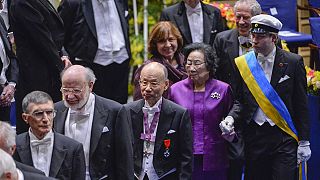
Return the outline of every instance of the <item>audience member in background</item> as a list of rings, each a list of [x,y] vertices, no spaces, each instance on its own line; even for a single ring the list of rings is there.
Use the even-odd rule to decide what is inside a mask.
[[[53,121],[55,114],[54,105],[52,99],[47,93],[40,91],[34,91],[28,94],[27,94],[22,103],[23,112],[22,116],[26,123],[30,125],[29,131],[18,135],[16,138],[16,153],[13,155],[16,160],[25,164],[30,165],[44,172],[46,176],[54,177],[58,179],[79,180],[85,180],[85,165],[83,148],[82,144],[70,138],[53,131],[52,129]]]
[[[98,95],[118,102],[123,104],[127,102],[128,94],[129,61],[131,57],[129,37],[129,32],[128,21],[129,17],[128,8],[128,0],[62,0],[58,10],[59,14],[64,21],[65,29],[65,38],[64,45],[73,63],[83,65],[91,68],[94,72],[97,78],[93,91]]]
[[[224,30],[225,30],[225,24],[221,16],[220,10],[213,6],[205,4],[200,0],[180,0],[182,1],[167,8],[162,11],[160,19],[162,21],[171,21],[179,30],[182,35],[183,39],[183,47],[188,44],[196,42],[201,42],[212,45],[215,38],[216,34]]]
[[[14,155],[16,148],[16,131],[12,128],[10,124],[6,122],[1,122],[0,120],[0,149],[4,150],[5,151],[12,156]],[[30,172],[40,174],[44,176],[45,175],[44,172],[41,171],[31,166],[27,165],[24,164],[17,161],[15,161],[16,165],[16,167],[22,171],[23,172]]]
[[[62,96],[59,90],[60,86],[59,74],[65,67],[71,65],[69,60],[62,51],[62,47],[64,38],[64,23],[56,11],[52,6],[49,1],[45,0],[34,1],[24,0],[15,0],[11,2],[9,14],[10,27],[14,34],[14,38],[16,45],[16,52],[19,59],[19,83],[17,87],[16,97],[16,107],[17,117],[16,128],[18,134],[28,131],[28,127],[21,118],[22,110],[22,101],[26,94],[36,90],[43,91],[50,94],[54,102],[61,100]]]
[[[22,180],[20,179],[29,180],[48,180],[52,179],[53,180],[55,178],[50,178],[39,174],[28,172],[22,171],[18,168],[17,168],[13,159],[9,154],[1,149],[0,150],[0,180]]]
[[[236,66],[234,60],[237,57],[249,52],[252,48],[250,37],[250,31],[251,25],[250,18],[261,13],[261,8],[259,4],[256,0],[237,0],[234,6],[234,10],[236,21],[237,29],[228,30],[217,34],[216,38],[214,42],[214,47],[216,51],[218,58],[218,65],[216,75],[217,79],[227,83],[232,87],[234,98],[237,98],[238,95],[236,91],[236,87],[237,81],[240,77]],[[228,179],[231,180],[241,180],[242,176],[244,160],[244,145],[243,138],[241,121],[237,121],[239,122],[235,122],[235,130],[237,134],[238,142],[230,142],[228,147],[229,151],[230,167],[229,166]]]
[[[148,44],[148,50],[152,57],[143,64],[136,72],[134,78],[134,84],[135,86],[133,95],[133,99],[136,100],[141,99],[142,97],[139,84],[141,70],[145,64],[152,62],[157,62],[163,64],[166,68],[168,72],[168,78],[170,82],[170,85],[183,79],[187,77],[183,66],[183,62],[184,58],[180,51],[181,51],[183,43],[182,37],[178,29],[171,22],[167,21],[161,21],[156,24],[153,28],[150,34]],[[163,97],[167,97],[167,92],[165,92]]]
[[[0,19],[0,94],[0,119],[3,121],[10,121],[10,111],[11,103],[14,97],[15,92],[15,88],[18,81],[19,71],[17,60],[12,50],[12,46],[8,38],[8,34],[5,22],[1,16]],[[0,8],[1,10],[3,6],[4,1],[1,1]]]
[[[57,115],[54,119],[54,129],[58,132],[63,134],[82,143],[84,147],[86,167],[86,179],[117,179],[122,180],[133,179],[133,175],[132,148],[130,139],[130,130],[125,120],[117,117],[121,104],[94,94],[92,92],[96,78],[92,70],[79,65],[72,65],[61,74],[62,87],[61,88],[64,100],[54,104],[57,111]]]
[[[306,73],[303,62],[303,58],[299,55],[285,51],[275,45],[278,39],[278,33],[283,24],[276,18],[272,16],[264,14],[260,14],[251,18],[251,37],[254,51],[251,51],[235,59],[235,63],[241,75],[241,80],[238,84],[240,96],[240,100],[242,107],[240,111],[230,111],[231,116],[221,122],[222,127],[229,126],[233,126],[233,121],[244,121],[245,161],[245,179],[252,180],[277,180],[275,179],[288,180],[299,179],[297,164],[304,163],[309,159],[311,155],[309,139],[310,134],[309,119],[308,114],[306,85],[307,87]]]
[[[143,99],[126,104],[122,109],[121,115],[127,116],[129,123],[132,128],[133,140],[134,176],[140,180],[156,180],[160,179],[171,180],[192,180],[192,162],[193,158],[192,149],[192,130],[191,123],[188,111],[180,106],[162,97],[163,92],[169,87],[168,72],[165,66],[157,62],[151,62],[143,67],[141,71],[140,82],[141,92]]]
[[[227,145],[226,141],[221,135],[219,124],[223,118],[227,116],[233,104],[233,101],[231,87],[227,84],[214,78],[216,67],[214,51],[211,46],[201,43],[194,43],[185,47],[183,51],[185,58],[185,68],[188,74],[188,78],[172,85],[169,96],[172,101],[188,109],[191,117],[194,137],[193,136],[194,164],[193,179],[198,180],[209,180],[213,178],[216,180],[227,180],[227,169],[229,165],[227,153]],[[228,137],[228,139],[232,142],[234,134]]]

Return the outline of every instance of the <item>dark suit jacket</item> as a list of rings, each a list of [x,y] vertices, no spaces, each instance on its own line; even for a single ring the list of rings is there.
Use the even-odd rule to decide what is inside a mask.
[[[35,173],[22,171],[24,178],[24,180],[56,180],[56,179],[51,177],[47,177],[44,175],[39,174]]]
[[[188,111],[180,106],[170,101],[163,98],[156,136],[155,149],[154,147],[153,165],[158,176],[164,179],[192,179],[193,143],[193,139],[191,123]],[[125,104],[122,111],[125,111],[129,122],[132,128],[134,159],[134,168],[136,177],[140,175],[142,169],[143,151],[143,140],[140,139],[140,135],[143,131],[143,115],[142,108],[145,102],[144,99]],[[164,141],[166,139],[170,139],[170,156],[166,158],[164,155],[165,150]],[[165,174],[171,170],[176,167],[175,178],[166,178]],[[168,130],[174,130],[174,133],[168,134]],[[172,177],[171,175],[167,175],[167,177]]]
[[[95,105],[91,135],[89,158],[90,175],[92,179],[98,179],[102,177],[109,177],[106,179],[118,179],[120,180],[133,179],[132,145],[130,141],[129,128],[128,124],[121,118],[117,118],[118,113],[122,105],[114,101],[95,95]],[[54,127],[56,131],[64,134],[65,126],[65,121],[68,113],[68,109],[62,101],[55,104],[55,109],[57,110],[57,114],[54,120]],[[108,127],[109,131],[103,132],[104,127]]]
[[[63,0],[58,8],[58,11],[65,24],[65,31],[66,35],[65,38],[64,45],[70,57],[73,59],[76,57],[88,62],[92,63],[96,54],[98,46],[97,35],[92,4],[92,0]],[[116,5],[120,19],[124,37],[127,51],[130,59],[131,55],[129,37],[128,16],[125,16],[125,11],[129,12],[128,11],[128,0],[115,0]]]
[[[7,36],[8,34],[6,27],[2,18],[0,16],[0,36],[3,42],[5,52],[10,61],[9,67],[8,68],[6,72],[6,77],[8,82],[13,82],[18,83],[19,72],[18,63],[15,55],[12,50],[12,46]],[[2,71],[3,65],[1,58],[0,61],[0,72]],[[0,85],[0,93],[2,92],[2,88]]]
[[[85,164],[84,153],[82,144],[72,139],[55,132],[54,133],[54,140],[52,156],[50,167],[49,176],[54,177],[59,179],[74,180],[78,180],[85,179]],[[20,162],[28,165],[33,166],[33,163],[30,146],[30,138],[28,132],[26,132],[21,134],[16,137],[16,152],[14,155],[14,159]]]
[[[192,38],[188,20],[187,18],[186,9],[184,2],[185,1],[182,1],[178,3],[167,8],[162,11],[160,18],[161,21],[170,21],[174,24],[176,25],[182,35],[183,39],[184,46],[188,44],[192,43]],[[214,40],[217,33],[222,31],[226,29],[225,23],[222,19],[219,9],[210,5],[204,4],[201,0],[200,2],[202,7],[203,17],[203,27],[204,35],[203,39],[204,43],[212,45]]]
[[[17,91],[23,96],[28,93],[35,90],[40,90],[49,93],[55,102],[61,99],[59,73],[63,70],[64,66],[61,60],[60,56],[64,38],[63,21],[48,0],[16,0],[11,2],[10,11],[10,19],[11,27],[13,31],[17,48],[17,57],[19,58],[20,80],[20,84]]]
[[[302,57],[299,55],[293,53],[287,52],[277,47],[276,53],[271,80],[271,84],[286,106],[290,114],[293,121],[294,125],[297,130],[299,140],[308,140],[310,135],[309,119],[308,114],[307,104],[306,81],[306,74],[304,66]],[[237,112],[230,112],[236,119],[240,118],[244,120],[247,125],[253,120],[253,116],[257,109],[258,105],[245,83],[242,80],[240,89],[242,93],[240,101],[243,107],[242,108],[241,113]],[[290,78],[280,83],[279,82],[280,78],[284,77],[287,74]]]
[[[22,163],[17,161],[15,161],[16,165],[17,168],[23,172],[27,172],[40,174],[41,175],[45,175],[45,173],[40,170],[37,169],[33,167]]]

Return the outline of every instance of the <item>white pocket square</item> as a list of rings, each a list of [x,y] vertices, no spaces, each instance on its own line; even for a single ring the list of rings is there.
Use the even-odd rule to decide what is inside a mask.
[[[285,77],[280,78],[280,79],[278,83],[283,83],[281,82],[285,81],[290,78],[288,75],[283,76]]]
[[[108,132],[109,130],[107,126],[103,127],[102,133]]]
[[[128,11],[125,11],[125,17],[127,17],[129,13]]]
[[[168,131],[167,134],[171,134],[176,132],[176,131],[171,129],[171,130]]]

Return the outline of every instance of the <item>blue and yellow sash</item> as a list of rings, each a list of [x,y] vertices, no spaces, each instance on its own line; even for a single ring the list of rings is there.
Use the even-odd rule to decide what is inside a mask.
[[[282,130],[294,138],[298,142],[298,138],[297,133],[290,115],[285,105],[277,93],[266,78],[264,73],[255,56],[254,51],[252,51],[235,59],[235,62],[237,66],[244,81],[257,102],[259,106],[266,115]],[[299,179],[306,179],[305,168],[305,163],[302,163],[302,166],[299,167],[300,177]]]

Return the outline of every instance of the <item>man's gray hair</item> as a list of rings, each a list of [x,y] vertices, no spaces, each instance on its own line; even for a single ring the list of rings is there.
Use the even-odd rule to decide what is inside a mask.
[[[10,173],[14,176],[17,173],[16,168],[15,162],[14,161],[11,155],[10,155],[6,152],[1,149],[0,150],[0,179],[4,174],[9,173]]]
[[[16,144],[16,131],[12,128],[10,124],[6,122],[0,121],[0,142],[1,140],[4,147],[1,147],[0,146],[0,150],[2,148],[2,149],[10,154],[13,154],[12,149]]]
[[[240,0],[236,1],[236,2],[234,6],[234,10],[235,12],[240,4],[245,4],[249,7],[251,11],[251,15],[253,16],[258,15],[262,13],[262,10],[260,4],[255,0]]]
[[[91,82],[95,83],[96,79],[96,77],[93,71],[93,70],[88,67],[84,67],[85,69],[86,76],[86,80],[87,82]],[[60,78],[62,81],[62,78],[65,72],[71,67],[73,66],[70,66],[66,68],[60,73]],[[79,64],[78,66],[80,66]]]
[[[53,102],[53,101],[49,94],[46,93],[42,91],[33,91],[25,96],[22,102],[22,109],[25,114],[28,110],[28,107],[30,103],[38,104],[42,104],[46,103],[50,101]]]

